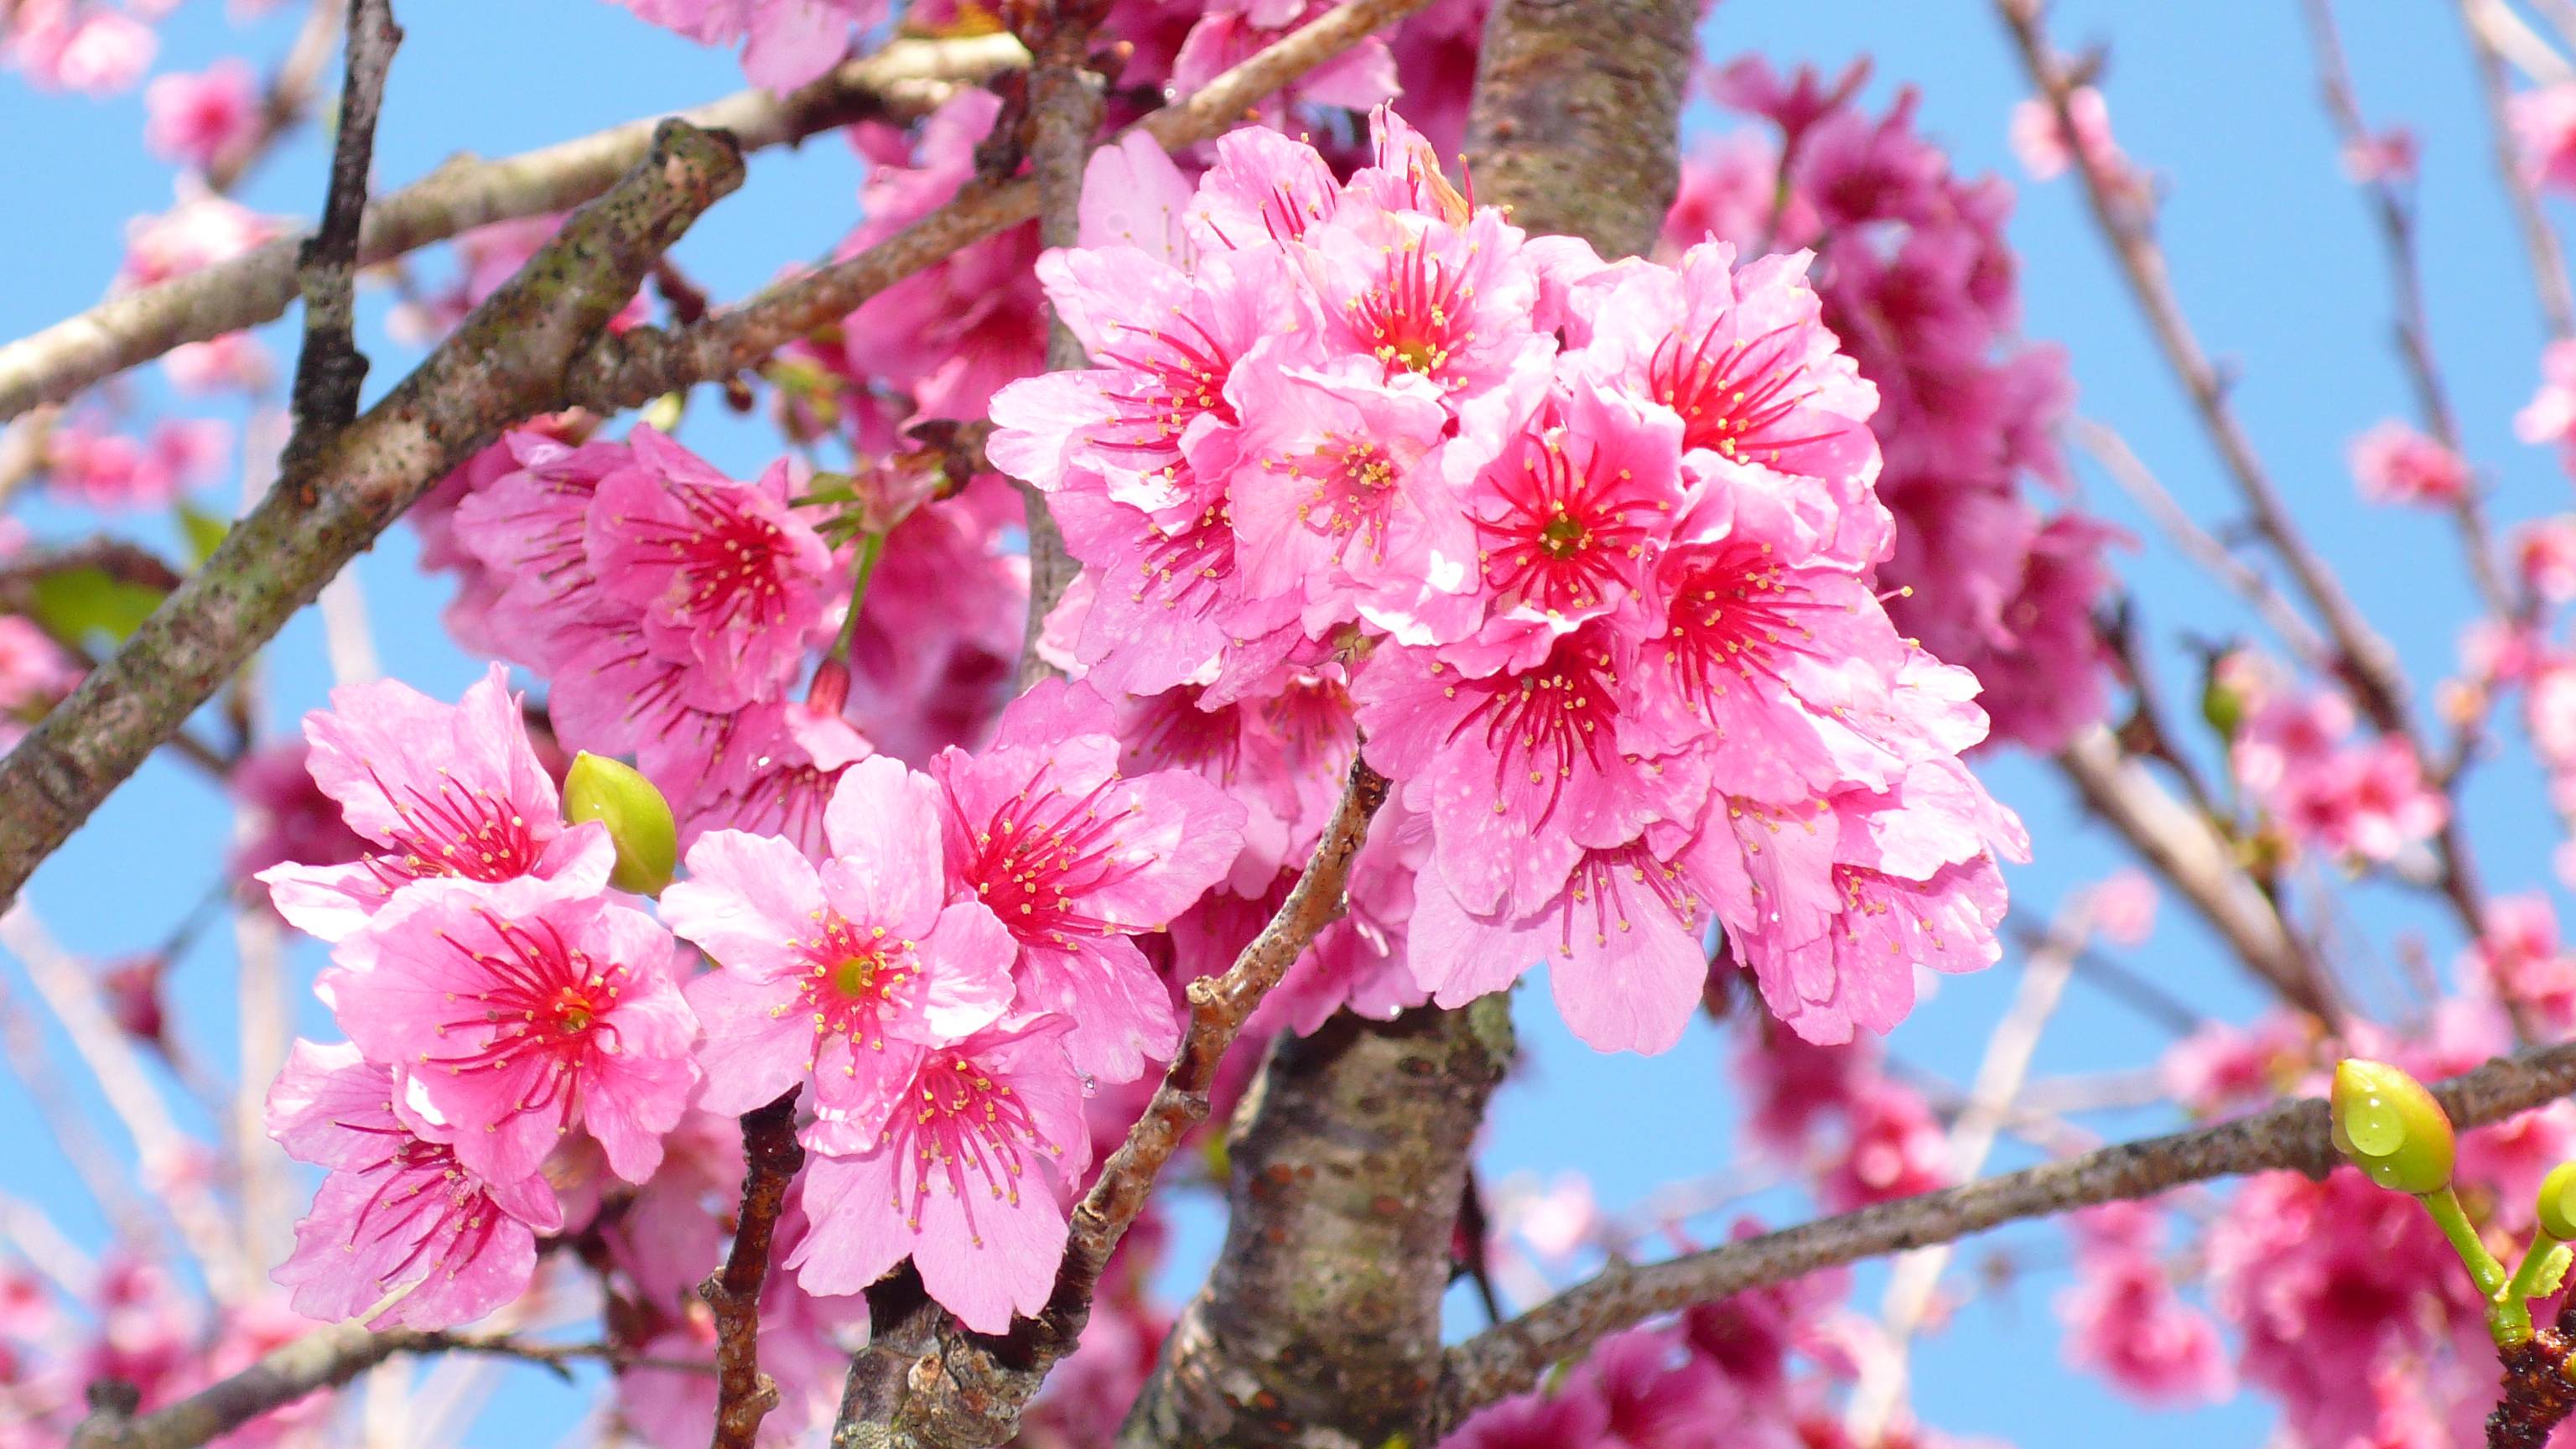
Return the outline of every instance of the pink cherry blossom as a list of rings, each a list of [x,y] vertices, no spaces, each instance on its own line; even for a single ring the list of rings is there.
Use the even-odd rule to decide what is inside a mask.
[[[146,73],[158,48],[158,36],[138,17],[118,9],[37,3],[13,19],[5,57],[39,88],[75,91],[101,98],[129,89]]]
[[[2093,86],[2079,86],[2068,92],[2064,119],[2047,98],[2030,98],[2017,103],[2010,118],[2009,141],[2014,154],[2034,181],[2049,181],[2065,173],[2079,149],[2089,170],[2116,177],[2126,172],[2128,164],[2111,133],[2107,102]],[[2066,119],[2073,121],[2073,139],[2070,144]]]
[[[568,896],[553,881],[522,879],[497,885],[433,882],[407,889],[334,950],[334,965],[316,984],[340,1023],[371,1060],[403,1063],[416,1089],[443,1119],[464,1126],[455,1150],[468,1168],[508,1181],[535,1170],[572,1126],[581,1126],[603,1147],[610,1168],[631,1183],[648,1179],[662,1158],[661,1136],[678,1123],[701,1073],[690,1055],[698,1025],[675,980],[671,935],[648,915],[600,896]]]
[[[324,792],[339,802],[347,826],[380,849],[351,864],[291,863],[259,872],[280,914],[300,929],[334,942],[358,929],[404,886],[416,880],[451,877],[490,884],[529,876],[558,882],[568,895],[603,889],[615,852],[601,827],[565,828],[555,786],[537,759],[503,670],[494,664],[458,705],[443,705],[394,680],[335,689],[331,709],[306,715],[310,774]]]
[[[2509,120],[2515,144],[2521,155],[2524,172],[2535,185],[2560,189],[2576,187],[2576,83],[2559,83],[2515,94],[2509,103]]]
[[[2576,515],[2560,515],[2516,526],[2509,536],[2515,566],[2526,586],[2543,601],[2561,604],[2576,600]]]
[[[2349,459],[2363,498],[2371,503],[2449,505],[2467,496],[2474,480],[2466,462],[2449,449],[2402,422],[2391,419],[2376,425],[2353,441]]]
[[[2516,413],[2514,420],[2516,436],[2526,443],[2558,442],[2563,457],[2576,454],[2576,341],[2552,342],[2542,353],[2543,382],[2528,404]]]
[[[182,177],[175,205],[165,214],[135,218],[126,225],[127,252],[115,284],[120,291],[141,288],[236,258],[280,234],[278,224],[229,199],[209,192],[193,177]]]
[[[219,157],[245,143],[260,122],[255,79],[246,61],[226,56],[199,74],[175,73],[156,78],[146,89],[146,144],[159,158],[210,171]]]
[[[2473,983],[2499,1000],[2532,1009],[2555,1032],[2576,1024],[2576,957],[2562,948],[2553,906],[2545,895],[2533,894],[2495,897],[2488,902],[2485,930],[2463,958],[2463,971]]]
[[[338,1321],[368,1315],[368,1327],[438,1328],[468,1322],[514,1299],[527,1288],[536,1266],[535,1235],[561,1226],[561,1208],[543,1176],[533,1171],[493,1178],[462,1165],[453,1145],[474,1132],[436,1125],[401,1097],[404,1087],[394,1071],[362,1061],[358,1048],[298,1042],[267,1103],[267,1130],[291,1156],[329,1169],[310,1214],[296,1226],[296,1250],[273,1276],[292,1290],[296,1310],[317,1320]]]
[[[2126,1392],[2149,1404],[2168,1405],[2223,1401],[2234,1389],[2216,1322],[2181,1301],[2164,1265],[2154,1256],[2162,1234],[2151,1209],[2139,1204],[2116,1203],[2078,1213],[2071,1224],[2077,1241],[2076,1283],[2058,1296],[2057,1311],[2067,1326],[2066,1357],[2074,1366],[2100,1373]]]
[[[997,1026],[923,1054],[894,1097],[903,1106],[886,1117],[875,1142],[863,1153],[818,1155],[806,1168],[803,1200],[814,1228],[788,1261],[807,1292],[826,1295],[859,1293],[908,1255],[931,1295],[971,1329],[992,1334],[1007,1330],[1014,1315],[1033,1316],[1043,1307],[1053,1287],[1068,1231],[1063,1185],[1086,1167],[1090,1142],[1082,1121],[1080,1081],[1064,1053],[1065,1018],[1044,1016],[1032,1022]]]
[[[1848,1124],[1848,1140],[1842,1156],[1819,1185],[1819,1195],[1830,1211],[1843,1212],[1948,1185],[1947,1134],[1917,1092],[1884,1079],[1855,1101]]]
[[[1161,928],[1225,875],[1241,847],[1245,810],[1194,773],[1169,769],[1129,777],[1121,772],[1113,717],[1099,696],[1085,686],[1050,683],[1034,689],[1010,706],[994,745],[975,757],[950,749],[931,763],[939,789],[949,891],[985,904],[1018,944],[1019,1010],[1061,1012],[1071,1023],[1063,1045],[1082,1069],[1110,1081],[1130,1080],[1175,1048],[1180,1028],[1167,994],[1130,937]]]
[[[970,899],[946,904],[938,793],[930,780],[881,755],[848,768],[833,791],[824,821],[829,853],[820,870],[789,842],[728,829],[705,835],[688,852],[690,879],[665,890],[662,912],[674,930],[707,951],[720,969],[690,982],[686,993],[705,1026],[706,1108],[744,1113],[812,1078],[817,1119],[804,1133],[809,1144],[827,1151],[862,1150],[872,1144],[927,1051],[955,1043],[994,1023],[1012,1003],[1016,944],[986,905]]]

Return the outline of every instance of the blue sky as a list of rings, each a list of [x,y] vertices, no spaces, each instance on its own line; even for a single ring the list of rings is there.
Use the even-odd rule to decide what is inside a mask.
[[[2296,4],[2059,2],[2052,21],[2061,44],[2111,43],[2106,89],[2122,145],[2166,187],[2160,234],[2202,341],[2236,379],[2235,404],[2314,542],[2409,663],[2420,703],[2444,669],[2470,598],[2446,522],[2359,505],[2343,461],[2350,436],[2410,406],[2389,340],[2388,295],[2377,240],[2338,165]],[[2003,145],[2009,107],[2026,92],[2001,28],[1984,5],[1913,0],[1724,0],[1709,27],[1713,55],[1759,52],[1778,66],[1874,56],[1873,104],[1907,83],[1922,88],[1921,123],[1968,170],[2015,180],[2026,332],[2070,347],[2082,414],[2111,423],[2204,521],[2228,517],[2225,483],[2068,183],[2027,186]],[[2497,189],[2469,57],[2449,6],[2342,6],[2361,103],[2376,124],[2407,123],[2423,141],[2422,228],[2434,341],[2474,460],[2494,485],[2500,522],[2563,510],[2566,484],[2552,457],[2512,440],[2510,416],[2531,395],[2542,340],[2526,268]],[[641,25],[601,0],[412,0],[378,143],[380,182],[410,181],[457,149],[500,155],[739,88],[733,60]],[[1500,1098],[1483,1159],[1490,1175],[1581,1169],[1614,1208],[1668,1180],[1714,1172],[1734,1156],[1732,1095],[1716,1033],[1700,1030],[1662,1058],[1599,1057],[1570,1040],[1537,993],[1523,993],[1527,1069]],[[142,151],[139,95],[103,102],[36,95],[0,78],[1,336],[17,336],[90,303],[116,268],[123,220],[169,204],[169,174]],[[2050,1299],[2063,1280],[2061,1238],[2028,1228],[1973,1242],[1952,1281],[1998,1251],[2027,1269],[1916,1348],[1918,1408],[1933,1425],[2035,1445],[2066,1442],[2073,1423],[2100,1449],[2168,1442],[2181,1433],[2252,1443],[2267,1431],[2269,1409],[2251,1400],[2182,1416],[2113,1411],[2107,1390],[2060,1370]],[[217,875],[229,817],[221,800],[182,767],[155,762],[35,878],[31,899],[68,944],[110,956],[150,945],[174,925]],[[698,224],[679,256],[720,295],[739,295],[787,261],[825,251],[851,222],[858,165],[828,141],[754,158],[748,186]],[[386,670],[448,698],[480,671],[436,630],[445,587],[417,575],[409,535],[397,532],[359,565]],[[1988,779],[2031,820],[2040,856],[2012,877],[2021,921],[2036,925],[2062,894],[2120,862],[2112,840],[2076,818],[2054,775],[2025,761],[1996,759]],[[2491,892],[2543,888],[2557,834],[2530,769],[2509,760],[2477,768],[2466,796]],[[2106,481],[2078,469],[2084,503],[2142,535],[2122,566],[2159,641],[2242,630],[2238,613],[2164,549]],[[1892,1040],[1894,1056],[1958,1080],[1968,1075],[2018,976],[2012,965],[1947,983]],[[2145,1065],[2167,1044],[2163,1030],[2079,980],[2039,1049],[2035,1076]],[[2244,1020],[2263,1000],[2177,909],[2129,965],[2216,1016]],[[14,1084],[0,1082],[0,1190],[41,1203],[95,1244],[78,1190]],[[173,992],[179,1027],[221,1066],[233,1041],[230,946],[219,931],[182,963]],[[167,25],[162,68],[192,69],[230,48],[265,64],[283,50],[294,19],[283,12],[237,39],[211,0],[197,0]],[[306,616],[268,654],[271,731],[319,701],[328,679],[318,626]],[[2347,909],[2381,961],[2411,932],[2446,962],[2458,943],[2444,918],[2413,899],[2357,890]],[[319,202],[323,153],[308,133],[258,174],[244,199],[266,211],[307,215]],[[686,440],[744,473],[766,461],[758,433],[699,412]],[[370,393],[389,385],[410,359],[380,344]],[[1182,1237],[1183,1258],[1203,1257],[1212,1238],[1204,1213]],[[562,1398],[534,1384],[512,1397],[542,1416]],[[1776,1222],[1804,1211],[1776,1196],[1754,1204]],[[47,530],[78,522],[39,505],[25,515]],[[2167,648],[2166,682],[2189,680],[2189,665]],[[310,950],[296,957],[299,988],[319,962]],[[1874,1306],[1881,1277],[1871,1272],[1857,1302]],[[2150,1118],[2101,1123],[2107,1131],[2146,1130]]]

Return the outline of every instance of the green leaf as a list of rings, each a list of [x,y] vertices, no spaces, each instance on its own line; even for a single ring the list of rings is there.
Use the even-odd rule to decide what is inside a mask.
[[[162,601],[165,593],[157,589],[122,581],[92,566],[50,573],[36,580],[32,592],[33,612],[40,623],[57,638],[85,642],[100,634],[115,643],[122,643]]]
[[[191,504],[183,502],[176,506],[176,512],[193,564],[202,565],[227,535],[231,526],[230,521]]]

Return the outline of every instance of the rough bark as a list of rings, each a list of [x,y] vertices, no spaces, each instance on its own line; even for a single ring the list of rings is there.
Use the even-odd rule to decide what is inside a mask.
[[[1311,1038],[1279,1041],[1230,1138],[1229,1232],[1219,1266],[1177,1324],[1158,1368],[1122,1430],[1121,1447],[1375,1449],[1389,1442],[1427,1444],[1439,1356],[1441,1301],[1450,1278],[1450,1250],[1478,1121],[1512,1054],[1507,997],[1493,997],[1458,1012],[1424,1008],[1385,1024],[1342,1015]],[[1480,199],[1502,203],[1528,229],[1582,236],[1608,257],[1650,248],[1678,185],[1677,139],[1697,6],[1682,0],[1505,0],[1489,21],[1470,126],[1469,163]]]
[[[1423,1007],[1384,1024],[1343,1013],[1310,1038],[1280,1037],[1230,1135],[1229,1228],[1216,1270],[1174,1328],[1159,1369],[1122,1430],[1121,1448],[1374,1449],[1391,1441],[1419,1443],[1440,1368],[1440,1303],[1450,1278],[1451,1241],[1477,1123],[1511,1056],[1508,997],[1494,995],[1457,1012]]]

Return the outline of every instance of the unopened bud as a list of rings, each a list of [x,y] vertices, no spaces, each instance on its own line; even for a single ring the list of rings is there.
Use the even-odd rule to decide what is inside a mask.
[[[2437,1192],[2450,1184],[2455,1158],[2455,1133],[2442,1107],[2420,1083],[2399,1068],[2365,1059],[2345,1059],[2336,1066],[2329,1099],[2333,1141],[2336,1148],[2378,1186],[2417,1195]]]
[[[605,826],[617,852],[610,883],[619,889],[648,896],[657,895],[672,879],[677,859],[676,827],[670,805],[653,783],[631,766],[582,751],[568,772],[562,800],[566,818],[575,824],[596,820]]]
[[[2558,1164],[2545,1177],[2538,1193],[2537,1220],[2542,1231],[2562,1242],[2576,1241],[2576,1162]]]

